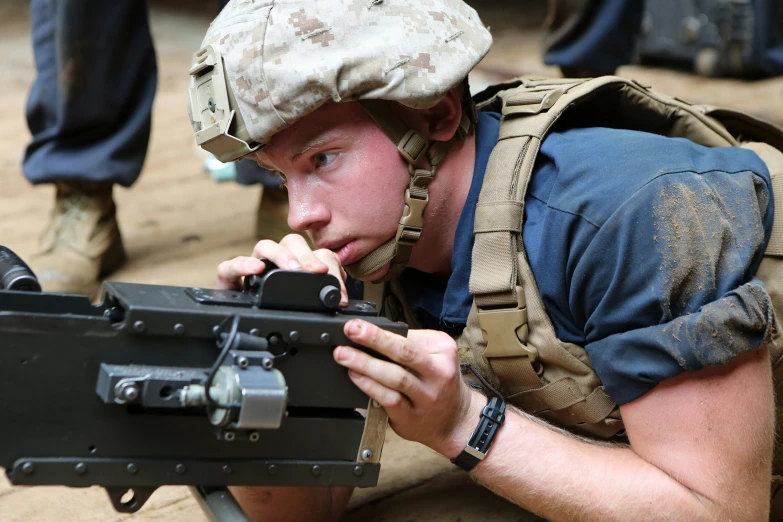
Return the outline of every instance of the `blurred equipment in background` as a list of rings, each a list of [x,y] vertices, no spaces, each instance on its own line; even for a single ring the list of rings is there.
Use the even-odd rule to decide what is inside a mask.
[[[619,66],[637,61],[653,65],[688,68],[706,76],[768,77],[783,74],[783,0],[616,0],[612,1],[586,0],[550,0],[544,43],[545,63],[559,66],[565,76],[581,77],[611,74]]]
[[[642,24],[638,47],[639,58],[644,62],[672,61],[691,66],[700,74],[706,76],[770,76],[783,73],[783,0],[655,0],[647,3]]]

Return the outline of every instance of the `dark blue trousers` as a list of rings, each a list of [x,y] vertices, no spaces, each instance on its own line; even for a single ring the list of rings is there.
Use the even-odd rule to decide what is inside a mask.
[[[26,115],[32,139],[24,154],[23,173],[34,184],[59,181],[79,181],[112,182],[128,187],[137,179],[145,158],[150,134],[151,110],[157,82],[156,58],[149,29],[146,2],[138,0],[31,0],[31,14],[36,76],[28,97]]]

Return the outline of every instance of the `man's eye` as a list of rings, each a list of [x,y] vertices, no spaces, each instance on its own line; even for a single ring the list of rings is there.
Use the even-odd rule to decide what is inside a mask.
[[[337,153],[329,153],[323,152],[325,153],[319,153],[314,156],[314,160],[316,167],[320,168],[325,167],[331,164],[337,156]]]

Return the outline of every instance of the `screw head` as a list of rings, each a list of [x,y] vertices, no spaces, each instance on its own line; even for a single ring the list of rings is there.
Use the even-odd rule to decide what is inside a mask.
[[[318,476],[321,474],[322,470],[320,466],[319,465],[315,465],[312,467],[312,471],[313,475]]]
[[[178,323],[176,324],[175,324],[173,329],[175,334],[179,335],[183,335],[185,332],[185,327],[182,323]]]
[[[362,451],[361,455],[364,460],[368,460],[372,458],[373,454],[372,450],[368,449],[366,449]]]
[[[81,475],[85,475],[87,473],[88,469],[86,464],[82,462],[75,464],[74,470],[77,474]]]
[[[125,401],[133,401],[138,399],[140,392],[138,387],[134,384],[130,384],[123,387],[121,391],[121,398]]]
[[[363,470],[362,466],[356,465],[358,466],[355,466],[353,471],[356,476],[362,476],[363,474]]]
[[[290,340],[295,342],[299,340],[299,332],[297,331],[291,331],[290,333],[289,331],[289,336]]]
[[[230,442],[235,440],[235,433],[231,431],[226,431],[224,434],[224,440]]]
[[[133,328],[138,332],[144,332],[146,328],[144,321],[139,320],[135,322],[134,321]]]
[[[273,346],[277,345],[280,341],[280,337],[276,335],[269,336],[268,343]]]
[[[331,341],[331,337],[330,334],[326,333],[322,333],[320,337],[320,339],[323,343],[327,344]]]
[[[244,356],[241,356],[237,358],[237,363],[240,368],[244,369],[248,367],[250,363],[248,358]]]
[[[175,472],[180,475],[184,475],[186,473],[187,469],[185,465],[180,463],[175,466]]]
[[[24,475],[32,475],[35,471],[35,466],[34,464],[30,462],[26,462],[21,466],[21,470]]]
[[[138,471],[138,466],[134,463],[130,463],[126,466],[126,470],[128,474],[134,475],[139,472]]]
[[[223,474],[231,474],[233,471],[232,467],[229,465],[227,464],[222,467]]]
[[[270,358],[266,357],[262,359],[262,367],[268,370],[272,368],[273,366],[273,360]]]
[[[252,442],[257,442],[260,438],[260,434],[257,432],[252,432],[249,436],[249,440]]]
[[[270,474],[274,475],[277,471],[277,469],[276,465],[272,464],[270,465],[269,465],[267,469],[269,473]]]
[[[252,328],[249,332],[250,335],[256,337],[258,337],[260,334],[260,330],[257,328]]]

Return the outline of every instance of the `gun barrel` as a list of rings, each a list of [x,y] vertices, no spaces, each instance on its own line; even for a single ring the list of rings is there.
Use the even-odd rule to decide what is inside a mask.
[[[41,287],[35,275],[29,267],[12,251],[6,247],[0,245],[0,289],[10,290],[40,292]]]

